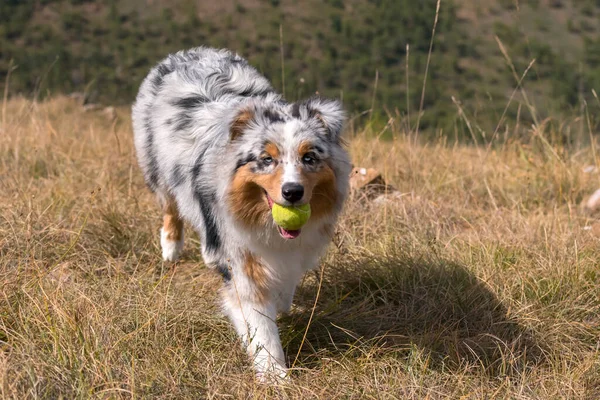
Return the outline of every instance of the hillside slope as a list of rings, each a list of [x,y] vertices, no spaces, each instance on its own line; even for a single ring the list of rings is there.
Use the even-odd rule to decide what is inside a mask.
[[[436,6],[436,0],[306,0],[300,3],[289,0],[236,0],[217,2],[202,0],[137,0],[125,2],[92,0],[8,0],[0,3],[0,81],[4,84],[7,72],[14,65],[9,92],[38,96],[58,92],[85,91],[90,101],[117,104],[129,103],[149,68],[169,52],[202,44],[232,48],[246,57],[269,77],[292,100],[316,92],[342,98],[351,112],[358,113],[369,109],[373,103],[385,122],[385,114],[402,117],[411,112],[413,117],[406,125],[414,127],[418,110]],[[517,82],[494,37],[503,41],[520,77],[532,59],[537,59],[523,83],[536,107],[539,119],[552,115],[580,115],[581,98],[593,101],[591,89],[600,87],[600,55],[599,26],[595,22],[600,14],[600,4],[593,0],[504,0],[500,1],[442,0],[424,102],[423,127],[439,128],[448,134],[464,134],[463,118],[459,116],[451,96],[461,103],[466,115],[476,116],[482,131],[491,130],[498,122]],[[507,111],[509,119],[517,117],[520,98]],[[519,117],[534,120],[532,114],[523,112]],[[282,69],[280,41],[283,45],[284,64]]]

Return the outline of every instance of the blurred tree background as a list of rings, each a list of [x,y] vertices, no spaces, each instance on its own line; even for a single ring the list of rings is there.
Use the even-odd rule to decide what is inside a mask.
[[[5,86],[7,73],[12,68],[8,93],[42,97],[56,93],[85,92],[89,101],[110,104],[130,104],[148,69],[170,52],[200,45],[231,48],[247,58],[281,90],[284,74],[286,96],[290,101],[318,92],[324,95],[342,98],[349,112],[357,116],[374,106],[368,120],[383,127],[390,116],[403,120],[407,129],[415,128],[436,9],[436,0],[226,0],[216,2],[204,0],[0,0],[0,85]],[[600,103],[591,89],[600,90],[600,0],[442,0],[425,93],[420,128],[426,134],[473,138],[489,136],[501,121],[505,131],[519,119],[524,126],[536,119],[581,117],[584,106],[600,110]],[[502,118],[517,83],[532,59],[536,60],[522,83],[527,99],[517,92]],[[502,42],[514,67],[509,66],[495,37]],[[467,132],[465,119],[475,119],[478,123]],[[283,43],[284,71],[281,62],[281,38]]]

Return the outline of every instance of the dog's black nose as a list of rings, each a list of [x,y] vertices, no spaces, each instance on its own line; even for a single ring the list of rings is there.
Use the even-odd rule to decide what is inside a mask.
[[[282,187],[282,195],[284,199],[292,203],[296,202],[302,199],[304,194],[304,190],[303,186],[297,183],[285,183]]]

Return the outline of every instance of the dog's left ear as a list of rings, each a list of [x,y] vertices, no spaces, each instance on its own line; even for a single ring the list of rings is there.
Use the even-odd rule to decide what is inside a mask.
[[[232,122],[230,128],[230,140],[232,141],[237,139],[243,135],[245,129],[249,126],[254,117],[254,112],[250,109],[242,109],[236,116]]]
[[[343,126],[345,119],[345,113],[340,102],[336,100],[322,98],[320,97],[313,97],[303,102],[294,104],[292,107],[292,116],[298,118],[315,118],[324,126],[331,140],[338,142]]]

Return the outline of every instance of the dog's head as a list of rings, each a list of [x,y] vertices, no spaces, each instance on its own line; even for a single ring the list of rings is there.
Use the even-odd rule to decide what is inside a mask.
[[[228,195],[229,206],[236,219],[251,228],[272,227],[271,209],[274,202],[285,206],[310,204],[312,212],[311,221],[334,216],[339,210],[345,197],[349,164],[340,139],[344,116],[341,105],[336,101],[319,98],[312,98],[303,102],[292,104],[264,103],[257,101],[242,105],[230,125],[230,144],[235,150],[236,160]],[[297,238],[301,231],[290,231],[277,226],[281,236],[287,239]]]

